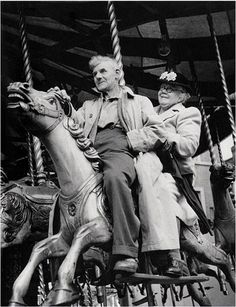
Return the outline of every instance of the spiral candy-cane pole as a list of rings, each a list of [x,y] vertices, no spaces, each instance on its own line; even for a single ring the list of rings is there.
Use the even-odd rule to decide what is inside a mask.
[[[43,267],[41,262],[38,266],[39,280],[39,305],[43,303],[46,297],[45,285],[43,271]]]
[[[112,44],[113,52],[115,58],[120,68],[121,72],[120,78],[119,82],[121,86],[124,86],[125,85],[124,74],[123,68],[121,51],[119,38],[118,33],[117,24],[114,6],[112,1],[108,1],[108,7],[107,5],[110,24],[110,28]]]
[[[33,145],[35,157],[36,166],[37,176],[37,182],[39,185],[45,183],[46,174],[44,172],[43,161],[42,156],[41,143],[39,139],[37,137],[33,136]]]
[[[219,135],[217,127],[215,127],[216,129],[216,134],[217,144],[219,156],[221,164],[222,166],[223,162],[223,156],[220,143]]]
[[[33,186],[35,185],[34,174],[33,160],[31,144],[31,135],[28,131],[27,133],[27,140],[28,152],[28,156],[29,170],[31,181],[31,185]]]
[[[18,10],[19,12],[19,26],[20,34],[22,49],[23,63],[25,76],[27,81],[32,88],[33,85],[32,74],[28,49],[26,38],[25,26],[24,22],[23,17],[20,10]]]
[[[19,15],[19,25],[20,33],[22,48],[22,52],[24,69],[26,80],[32,88],[33,86],[32,71],[31,69],[30,60],[27,43],[26,36],[25,26],[23,18],[20,9],[18,9]],[[33,136],[33,142],[35,158],[37,175],[37,181],[39,185],[45,182],[45,176],[44,172],[42,155],[41,146],[41,142],[37,137]],[[40,303],[43,302],[46,296],[45,286],[43,272],[42,264],[39,264],[38,268],[39,274],[39,288],[40,290],[38,295]],[[30,135],[28,134],[29,161],[30,167],[30,173],[32,181],[32,185],[34,185],[33,166]]]
[[[216,157],[213,148],[213,143],[209,127],[207,120],[207,118],[203,104],[202,98],[200,96],[199,98],[199,103],[200,111],[202,115],[203,125],[205,132],[205,133],[207,140],[210,156],[212,165],[216,165]]]
[[[90,284],[89,275],[87,270],[86,269],[84,273],[85,275],[85,280],[87,288],[87,296],[89,305],[87,306],[91,306],[93,305],[92,296]]]
[[[21,15],[21,11],[19,8],[19,25],[21,41],[22,49],[23,61],[24,69],[26,80],[32,88],[33,84],[32,73],[30,62],[30,60],[26,36],[25,25],[22,14]],[[40,141],[37,137],[33,136],[33,142],[35,157],[37,176],[37,184],[41,184],[45,182],[45,177],[43,163],[41,147],[41,143]]]
[[[217,59],[218,69],[219,67],[220,72],[221,80],[225,98],[227,111],[228,113],[230,124],[232,130],[232,134],[234,145],[235,146],[236,135],[235,132],[235,126],[234,121],[231,104],[230,101],[227,87],[221,58],[217,40],[215,30],[214,30],[212,17],[209,13],[207,16],[207,18],[211,36],[214,42]]]
[[[212,165],[216,165],[216,158],[213,147],[213,143],[209,127],[207,120],[207,117],[205,111],[203,102],[198,84],[196,72],[194,65],[194,64],[191,60],[190,65],[191,72],[194,82],[194,86],[195,94],[196,94],[198,98],[199,108],[202,116],[203,126],[203,127],[207,141],[207,143],[210,155]]]

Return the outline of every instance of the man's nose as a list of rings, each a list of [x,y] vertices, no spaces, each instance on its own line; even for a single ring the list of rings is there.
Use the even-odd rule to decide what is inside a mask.
[[[97,80],[101,79],[102,76],[101,73],[98,72],[96,75],[96,79],[99,79]]]

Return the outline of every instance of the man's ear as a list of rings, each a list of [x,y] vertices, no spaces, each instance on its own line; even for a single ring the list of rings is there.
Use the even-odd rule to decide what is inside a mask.
[[[115,70],[117,78],[119,79],[120,77],[121,70],[119,68],[115,68],[117,69]]]

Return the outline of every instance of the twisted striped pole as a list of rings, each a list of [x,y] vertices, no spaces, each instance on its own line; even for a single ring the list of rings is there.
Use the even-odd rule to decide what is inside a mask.
[[[22,49],[23,62],[25,77],[30,86],[33,87],[32,71],[31,68],[27,42],[26,37],[25,25],[22,14],[20,9],[18,9],[19,15],[19,26],[20,34]],[[41,184],[45,182],[45,176],[44,172],[42,155],[41,146],[41,142],[37,137],[33,136],[33,144],[35,157],[37,176],[37,184]],[[40,304],[43,302],[46,296],[45,285],[43,273],[43,268],[41,263],[38,267],[39,275],[39,291],[38,295]],[[29,133],[27,139],[28,142],[29,156],[30,174],[33,186],[35,183],[34,179],[33,162],[33,157],[31,149],[31,138]]]
[[[88,306],[92,307],[93,305],[92,295],[91,291],[90,282],[89,275],[87,270],[86,269],[84,273],[85,275],[85,281],[87,288],[87,294],[88,304],[89,304]]]
[[[28,131],[27,134],[27,138],[28,154],[29,170],[31,182],[31,185],[34,186],[35,184],[34,174],[33,159],[31,143],[31,135]]]
[[[194,65],[194,64],[191,60],[190,65],[191,72],[193,79],[194,83],[194,87],[196,95],[197,95],[198,99],[199,106],[202,117],[203,127],[205,134],[209,151],[211,162],[214,167],[217,163],[216,156],[214,152],[213,145],[213,143],[209,126],[207,120],[206,111],[205,113],[204,105],[200,92],[199,86],[198,85],[196,71]]]
[[[120,68],[121,73],[120,76],[119,84],[124,87],[125,83],[123,67],[121,51],[119,38],[118,33],[116,17],[115,12],[114,5],[112,1],[108,1],[107,10],[108,8],[108,13],[110,24],[110,29],[112,45],[113,53],[114,57],[116,60]]]
[[[225,99],[227,111],[228,113],[230,124],[232,132],[233,142],[235,147],[236,134],[235,131],[235,126],[232,109],[230,101],[224,72],[222,62],[220,53],[217,39],[216,34],[214,29],[212,16],[208,12],[207,18],[211,36],[214,42],[217,60],[217,62],[220,73],[222,85]]]
[[[216,135],[217,144],[219,156],[221,164],[222,166],[223,162],[223,156],[221,148],[219,135],[217,127],[215,127]]]
[[[31,69],[30,58],[28,50],[27,40],[24,20],[20,9],[18,9],[19,13],[19,24],[20,34],[22,49],[23,62],[25,77],[30,86],[33,87],[32,71]],[[43,163],[41,147],[41,143],[39,139],[37,137],[33,136],[33,145],[35,157],[36,166],[37,178],[37,182],[39,185],[45,183],[45,177]],[[30,147],[29,145],[28,148]],[[31,170],[31,165],[30,168]]]
[[[205,133],[207,141],[209,151],[210,155],[211,162],[214,167],[217,163],[217,162],[213,147],[213,143],[209,127],[207,120],[207,116],[206,115],[202,98],[201,99],[200,94],[198,97],[199,101],[199,105],[200,111],[202,116],[203,126]]]

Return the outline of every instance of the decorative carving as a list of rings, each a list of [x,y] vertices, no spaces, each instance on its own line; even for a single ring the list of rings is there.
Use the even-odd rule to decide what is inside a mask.
[[[25,199],[23,196],[14,192],[7,192],[9,193],[3,195],[2,204],[2,208],[1,223],[5,224],[6,227],[4,227],[3,232],[3,237],[4,241],[8,243],[13,241],[16,237],[19,232],[26,221],[31,219],[31,212]]]
[[[35,240],[37,241],[46,237],[48,232],[49,218],[49,214],[55,199],[58,189],[55,185],[47,186],[33,187],[26,185],[13,183],[9,183],[9,185],[5,187],[5,193],[2,193],[1,202],[1,247],[4,248],[16,244],[20,244],[28,239]]]

